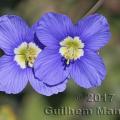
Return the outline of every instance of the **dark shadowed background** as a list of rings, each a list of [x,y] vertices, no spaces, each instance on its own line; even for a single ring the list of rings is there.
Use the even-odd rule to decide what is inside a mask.
[[[90,108],[94,109],[99,106],[101,107],[114,108],[120,108],[120,94],[119,96],[120,90],[120,0],[105,0],[104,5],[97,11],[107,17],[111,27],[112,38],[108,45],[103,48],[100,53],[104,59],[107,69],[107,75],[105,80],[101,86],[95,89],[88,90],[81,88],[73,82],[71,81],[67,84],[67,88],[65,92],[50,97],[46,97],[38,94],[32,89],[30,85],[25,88],[23,92],[17,95],[8,95],[4,93],[0,92],[0,120],[62,120],[60,119],[67,120],[104,120],[120,120],[120,115],[98,115],[95,113],[91,115],[49,115],[45,114],[46,108],[50,107],[54,108],[69,107],[74,109],[85,108]],[[43,14],[51,11],[58,12],[69,15],[72,18],[73,22],[77,22],[96,2],[98,0],[0,0],[0,15],[9,14],[13,14],[21,16],[28,22],[30,26]],[[97,102],[99,101],[93,102],[87,102],[87,95],[90,98],[91,93],[95,93],[95,96],[99,96],[104,97],[102,96],[114,94],[113,98],[111,102],[109,100],[105,102],[103,101]],[[2,51],[1,54],[2,56]]]

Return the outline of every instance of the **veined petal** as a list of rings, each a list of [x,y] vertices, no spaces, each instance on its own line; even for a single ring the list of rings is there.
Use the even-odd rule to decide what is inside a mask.
[[[104,16],[97,14],[93,14],[95,15],[91,15],[80,20],[76,26],[77,28],[77,32],[82,40],[83,42],[84,40],[85,46],[85,47],[95,51],[98,50],[104,46],[108,43],[111,37],[111,33],[110,30],[109,25],[106,18]]]
[[[13,59],[14,59],[13,57],[4,55],[4,57],[3,55],[0,59],[0,91],[7,92],[5,93],[12,94],[10,93],[15,94],[20,93],[25,87],[27,85],[28,79],[26,73],[27,75],[27,71],[26,69],[22,70],[24,69],[20,69],[20,68]]]
[[[66,16],[66,15],[54,13],[46,13],[46,14],[42,16],[42,17],[39,21],[37,25],[38,25],[37,30],[37,36],[42,43],[46,46],[49,46],[49,48],[53,48],[57,46],[59,46],[59,42],[69,35],[70,33],[71,35],[71,30],[72,30],[71,28],[73,27],[72,22],[69,17]]]
[[[103,60],[102,57],[101,57],[95,52],[93,52],[89,50],[85,50],[85,54],[82,60],[84,61],[95,68],[98,73],[101,80],[104,80],[106,75],[106,68]]]
[[[34,68],[35,72],[35,76],[41,80],[43,80],[44,83],[50,85],[55,85],[60,83],[64,81],[65,81],[69,74],[69,73],[68,69],[64,70],[63,62],[61,61],[61,57],[59,53],[59,50],[57,54],[56,50],[51,50],[47,48],[45,48],[39,55],[36,61],[35,60]]]
[[[41,18],[39,19],[33,24],[31,28],[33,32],[34,33],[35,33],[39,26],[39,22]]]
[[[102,79],[103,81],[106,75],[106,70],[104,64],[102,60],[95,52],[89,51],[85,51],[85,53],[84,57],[83,57],[79,60],[74,63],[72,67],[71,74],[72,78],[74,79],[76,83],[82,87],[87,88],[91,88],[96,87],[100,85],[101,85],[102,81]]]
[[[36,34],[37,29],[39,26],[39,24],[40,18],[36,23],[32,25],[31,30],[33,32],[34,36],[34,42],[42,49],[46,48],[44,47],[46,46],[42,44],[38,38]]]
[[[29,81],[34,90],[40,94],[47,96],[50,96],[54,94],[58,94],[59,92],[63,92],[65,90],[66,86],[67,80],[66,80],[63,82],[59,84],[52,86],[46,85],[48,84],[43,83],[43,81],[39,80],[36,78],[35,77],[33,73],[32,69],[29,69],[28,73],[29,71],[28,75]]]
[[[6,15],[1,17],[0,18],[0,47],[3,51],[4,50],[5,53],[9,55],[13,55],[14,53],[12,52],[14,52],[13,48],[17,47],[20,43],[25,41],[28,42],[26,41],[31,41],[33,40],[33,36],[31,31],[28,26],[23,19],[17,16],[11,15]]]

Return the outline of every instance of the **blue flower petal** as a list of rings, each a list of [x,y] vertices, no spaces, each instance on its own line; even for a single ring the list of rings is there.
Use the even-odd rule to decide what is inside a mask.
[[[100,85],[101,85],[102,81],[102,79],[103,81],[106,75],[106,70],[102,59],[94,52],[87,50],[86,49],[85,54],[80,60],[78,60],[73,64],[71,72],[71,75],[75,82],[82,87],[87,88],[91,88],[96,87]]]
[[[36,22],[36,23],[32,25],[31,30],[33,32],[34,36],[34,42],[42,49],[46,48],[44,47],[46,46],[42,44],[38,38],[36,34],[37,28],[38,28],[40,19]]]
[[[50,96],[54,94],[58,94],[59,92],[63,92],[65,90],[66,86],[67,80],[66,80],[63,82],[59,84],[54,86],[50,86],[46,84],[43,83],[43,81],[41,81],[35,78],[31,69],[29,69],[28,78],[29,76],[29,81],[34,90],[40,94],[47,96]]]
[[[14,52],[13,48],[17,47],[20,43],[25,41],[28,42],[26,41],[31,41],[33,40],[33,36],[31,31],[27,25],[23,20],[23,19],[17,16],[10,15],[6,15],[1,17],[0,18],[0,47],[3,51],[4,50],[5,53],[9,55],[13,55],[14,53]]]
[[[5,93],[12,94],[10,93],[15,94],[20,93],[25,87],[27,85],[28,79],[26,73],[27,75],[27,71],[26,69],[22,70],[24,69],[20,69],[20,68],[13,59],[14,59],[13,57],[4,55],[4,57],[3,55],[0,59],[0,91],[7,92]]]
[[[111,33],[110,30],[109,25],[106,18],[104,16],[97,14],[93,14],[95,15],[91,15],[82,19],[83,20],[80,20],[76,26],[77,26],[77,32],[82,40],[83,41],[84,41],[86,46],[85,47],[95,51],[98,50],[104,46],[108,43],[111,37]]]
[[[46,46],[49,46],[49,48],[53,48],[59,46],[59,42],[65,38],[67,36],[71,34],[71,30],[72,30],[71,28],[73,27],[72,22],[69,17],[66,16],[66,15],[54,13],[48,13],[42,16],[42,17],[37,24],[38,28],[37,26],[37,36],[42,43]]]
[[[44,83],[50,85],[54,85],[58,84],[62,82],[67,78],[69,74],[69,70],[68,69],[64,70],[64,66],[62,60],[61,62],[61,57],[59,53],[59,51],[57,54],[57,50],[52,50],[45,48],[39,55],[34,65],[35,75],[35,76],[41,80],[43,80]]]

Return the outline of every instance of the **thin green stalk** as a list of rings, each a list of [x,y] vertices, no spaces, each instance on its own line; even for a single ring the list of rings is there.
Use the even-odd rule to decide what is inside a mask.
[[[105,0],[98,0],[98,2],[86,13],[84,17],[85,17],[94,13],[102,6]]]

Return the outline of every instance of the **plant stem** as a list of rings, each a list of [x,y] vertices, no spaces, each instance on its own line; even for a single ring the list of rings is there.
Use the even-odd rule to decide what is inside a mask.
[[[84,17],[85,17],[92,14],[96,12],[97,10],[98,9],[102,6],[105,0],[98,0],[98,2],[86,13]]]

